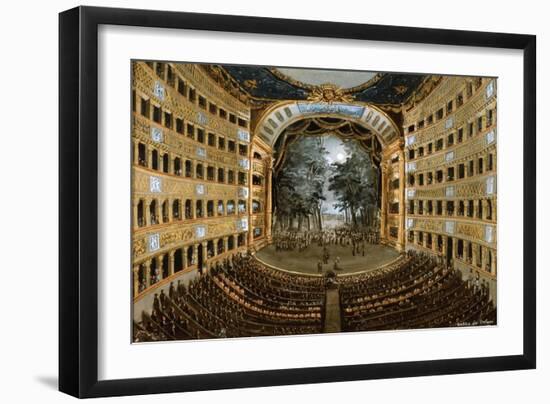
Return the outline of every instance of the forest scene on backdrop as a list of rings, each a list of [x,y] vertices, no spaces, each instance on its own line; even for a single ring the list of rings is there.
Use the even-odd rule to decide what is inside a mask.
[[[379,170],[368,152],[363,149],[356,140],[343,140],[333,134],[325,136],[302,136],[297,138],[288,149],[280,167],[274,176],[274,229],[281,231],[321,230],[344,225],[354,227],[374,227],[378,225],[378,208]]]

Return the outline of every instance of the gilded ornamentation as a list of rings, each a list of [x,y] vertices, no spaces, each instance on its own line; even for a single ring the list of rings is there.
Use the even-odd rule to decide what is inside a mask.
[[[250,80],[245,80],[244,83],[245,87],[250,88],[248,89],[253,89],[257,88],[257,81],[253,79],[248,79]]]
[[[325,102],[329,103],[336,102],[353,102],[353,95],[347,94],[340,88],[334,84],[326,83],[327,84],[322,84],[313,88],[309,96],[308,97],[308,101],[319,102]]]
[[[407,86],[403,85],[397,85],[399,86],[394,86],[393,88],[396,93],[396,94],[401,95],[405,94],[407,92],[408,88]]]

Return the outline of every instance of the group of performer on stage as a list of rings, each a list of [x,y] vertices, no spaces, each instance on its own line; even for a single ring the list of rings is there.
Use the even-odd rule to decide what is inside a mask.
[[[377,244],[380,242],[378,229],[355,229],[348,227],[340,227],[323,230],[313,231],[286,231],[273,234],[273,242],[275,246],[275,251],[293,251],[296,249],[301,252],[308,248],[313,243],[317,244],[319,247],[323,247],[322,254],[317,264],[317,273],[323,273],[323,266],[328,264],[331,258],[328,246],[349,246],[353,256],[365,256],[366,244]],[[336,256],[333,261],[333,268],[336,272],[342,270],[340,263],[340,257]]]

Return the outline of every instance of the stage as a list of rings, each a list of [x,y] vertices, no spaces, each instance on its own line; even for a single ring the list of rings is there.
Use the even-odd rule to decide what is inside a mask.
[[[331,245],[327,246],[330,256],[327,264],[323,264],[323,272],[329,269],[334,269],[334,261],[336,257],[340,257],[339,266],[340,270],[335,271],[338,275],[369,271],[382,267],[396,260],[401,255],[394,248],[379,244],[367,244],[365,250],[365,255],[357,254],[353,256],[351,246]],[[300,252],[297,248],[291,251],[275,251],[275,246],[272,244],[263,248],[256,253],[256,258],[267,265],[283,270],[308,274],[318,274],[318,262],[322,260],[323,248],[316,244],[312,244],[308,247]]]

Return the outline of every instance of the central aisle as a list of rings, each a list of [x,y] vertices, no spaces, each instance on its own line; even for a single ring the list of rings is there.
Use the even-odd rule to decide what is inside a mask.
[[[328,333],[341,332],[341,318],[340,303],[339,292],[338,288],[331,288],[326,290],[326,297],[325,318],[323,332]]]

